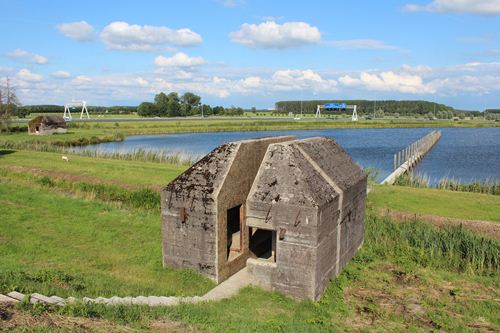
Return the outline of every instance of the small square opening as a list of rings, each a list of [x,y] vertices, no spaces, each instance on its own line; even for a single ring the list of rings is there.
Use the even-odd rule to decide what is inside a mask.
[[[276,248],[275,240],[276,231],[255,228],[249,228],[249,249],[252,254],[256,257],[260,259],[271,261],[275,261],[275,246]]]

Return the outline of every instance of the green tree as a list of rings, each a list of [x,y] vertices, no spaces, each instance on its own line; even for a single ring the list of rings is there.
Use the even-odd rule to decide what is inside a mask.
[[[220,106],[215,106],[212,111],[213,111],[214,116],[215,115],[222,115],[226,112],[225,111],[224,107]]]
[[[209,116],[213,114],[213,111],[210,105],[204,104],[202,105],[203,109],[203,115],[205,116]]]
[[[157,116],[158,114],[158,107],[156,104],[149,102],[144,102],[139,105],[139,106],[137,110],[138,115],[144,117],[150,117]]]
[[[196,112],[198,112],[198,106],[200,106],[201,98],[201,97],[195,94],[190,92],[187,92],[182,95],[181,99],[181,103],[184,116],[185,115],[192,115]]]
[[[5,80],[5,86],[0,86],[0,132],[5,131],[10,131],[10,126],[11,118],[16,112],[17,108],[20,104],[16,94],[15,87],[12,86],[8,77]]]
[[[177,117],[182,115],[181,112],[181,107],[179,95],[175,92],[172,92],[168,94],[168,102],[167,113],[168,117]]]
[[[380,108],[378,109],[374,112],[374,117],[377,118],[384,118],[385,114],[383,110]]]
[[[169,99],[167,95],[165,93],[161,92],[155,96],[154,101],[158,109],[160,117],[161,116],[167,116],[168,112],[168,103]]]

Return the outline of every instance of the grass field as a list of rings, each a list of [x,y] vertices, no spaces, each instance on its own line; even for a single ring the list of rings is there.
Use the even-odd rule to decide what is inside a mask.
[[[129,306],[76,305],[57,309],[26,305],[15,308],[0,308],[3,317],[25,317],[26,321],[0,320],[0,327],[21,331],[49,331],[96,330],[103,325],[107,331],[155,330],[178,331],[193,329],[220,332],[246,331],[267,332],[384,331],[423,331],[438,330],[451,331],[500,330],[499,305],[500,242],[483,238],[459,228],[439,230],[420,222],[398,223],[376,216],[373,208],[420,209],[426,212],[425,203],[442,207],[435,213],[452,215],[459,211],[469,214],[482,214],[498,222],[497,196],[397,187],[376,186],[369,195],[364,246],[338,278],[331,282],[324,297],[318,302],[296,301],[277,293],[266,292],[256,288],[246,288],[239,295],[228,300],[164,308]],[[164,269],[161,264],[161,240],[158,207],[137,208],[99,196],[90,185],[103,184],[102,191],[118,188],[127,193],[143,188],[156,190],[182,172],[187,167],[153,162],[129,161],[73,156],[65,163],[57,153],[3,150],[0,157],[0,293],[15,289],[26,293],[33,292],[63,296],[158,295],[201,295],[213,286],[212,282],[191,271]],[[88,184],[89,191],[76,190],[71,184]]]
[[[0,154],[0,167],[9,171],[23,174],[44,175],[50,176],[56,178],[64,178],[76,181],[80,180],[93,183],[101,183],[121,186],[127,188],[132,188],[147,187],[158,190],[176,177],[187,168],[187,166],[137,161],[127,161],[102,158],[96,158],[74,155],[69,155],[69,162],[62,161],[60,153],[25,151],[20,150],[9,153]]]
[[[285,119],[281,120],[237,120],[228,118],[227,120],[185,120],[162,122],[149,121],[145,122],[107,122],[71,123],[67,134],[43,136],[29,136],[26,132],[0,133],[0,147],[13,148],[47,149],[47,143],[60,146],[67,145],[80,145],[110,141],[118,141],[129,135],[204,132],[240,131],[253,131],[305,129],[352,128],[387,128],[396,127],[400,128],[419,127],[465,127],[500,126],[500,123],[490,122],[446,121],[398,120],[373,120],[356,122],[340,120],[316,120],[312,119],[297,121]],[[27,125],[17,125],[17,127],[23,128]]]
[[[370,202],[375,209],[386,209],[424,214],[429,214],[446,217],[450,217],[462,219],[481,220],[500,222],[500,196],[465,192],[457,192],[435,189],[404,187],[406,186],[389,186],[382,185],[374,186],[369,196]]]
[[[500,328],[500,322],[497,316],[500,306],[496,300],[499,296],[498,265],[491,272],[479,270],[479,265],[457,253],[443,253],[432,244],[466,241],[469,247],[487,246],[488,251],[500,251],[500,243],[482,244],[481,238],[457,229],[448,233],[417,223],[406,227],[370,215],[367,219],[365,245],[340,276],[332,282],[320,302],[296,301],[276,293],[265,292],[255,288],[246,288],[237,296],[228,300],[167,308],[151,308],[132,306],[107,307],[98,305],[76,305],[60,309],[26,306],[16,310],[30,316],[29,326],[18,325],[17,329],[62,329],[58,321],[38,325],[37,319],[48,313],[58,313],[63,316],[105,319],[111,324],[110,330],[152,328],[168,319],[188,324],[199,329],[222,332],[234,331],[281,332],[316,332],[336,330],[423,331],[443,329],[447,331]],[[16,289],[27,293],[36,291],[47,294],[84,296],[135,295],[146,294],[179,295],[202,294],[213,284],[193,272],[163,269],[161,265],[161,255],[158,214],[119,208],[92,200],[83,200],[41,188],[19,184],[11,180],[2,180],[0,188],[1,226],[0,251],[3,255],[0,264],[0,293]]]

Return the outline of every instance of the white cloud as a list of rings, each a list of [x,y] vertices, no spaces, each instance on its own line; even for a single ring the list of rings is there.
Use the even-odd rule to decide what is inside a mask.
[[[244,0],[221,0],[219,1],[224,7],[233,8],[245,5],[246,1]]]
[[[60,70],[59,71],[53,72],[52,75],[55,78],[62,79],[66,79],[71,77],[71,74],[69,72]]]
[[[175,77],[178,79],[188,79],[192,78],[192,74],[193,73],[181,70],[176,72]]]
[[[159,67],[192,67],[201,65],[206,63],[202,57],[191,57],[186,54],[182,52],[179,52],[170,57],[158,56],[154,59],[154,64]]]
[[[414,73],[424,74],[427,73],[432,72],[432,68],[430,66],[424,65],[420,65],[412,66],[405,64],[404,63],[401,67],[405,72]]]
[[[288,22],[281,24],[271,21],[267,21],[260,24],[251,24],[245,23],[241,25],[240,30],[229,33],[231,40],[235,42],[246,46],[258,48],[276,48],[280,49],[303,46],[309,44],[314,44],[320,42],[321,38],[321,34],[318,28],[310,25],[304,22]]]
[[[76,77],[72,80],[72,83],[79,85],[82,84],[86,84],[92,82],[92,79],[89,77],[84,75],[80,75]]]
[[[32,72],[28,69],[24,68],[22,70],[21,68],[17,74],[17,77],[21,80],[31,82],[37,82],[42,81],[43,77],[43,76]]]
[[[35,54],[32,58],[33,62],[37,64],[47,64],[48,62],[48,58],[40,55]]]
[[[162,26],[138,25],[132,25],[126,22],[112,22],[101,31],[100,36],[103,42],[111,49],[131,51],[149,51],[156,50],[166,45],[185,46],[191,46],[200,44],[203,41],[200,35],[187,28],[175,30]]]
[[[242,83],[245,87],[252,88],[257,88],[261,86],[261,78],[257,76],[252,76],[245,78],[242,82]]]
[[[10,67],[4,67],[0,66],[0,73],[8,73],[14,71],[14,68]]]
[[[9,57],[18,58],[23,58],[29,56],[29,52],[26,51],[21,49],[17,49],[15,50],[7,53],[7,54]]]
[[[295,70],[287,69],[285,70],[277,70],[272,75],[269,89],[272,90],[282,91],[305,90],[316,92],[333,92],[337,90],[337,81],[333,79],[323,79],[320,74],[309,69],[305,70]]]
[[[436,91],[429,84],[425,84],[421,76],[404,73],[398,73],[391,71],[386,71],[378,73],[361,72],[358,77],[354,77],[347,75],[339,78],[339,82],[345,86],[352,87],[361,87],[375,91],[391,91],[395,92],[415,94],[433,93]]]
[[[76,22],[64,23],[57,25],[57,29],[64,35],[67,37],[74,39],[78,41],[89,41],[94,39],[95,35],[95,31],[94,27],[85,21]]]
[[[7,57],[8,56],[12,58],[16,58],[21,59],[25,61],[37,64],[47,64],[48,62],[48,58],[44,56],[37,54],[28,52],[28,51],[20,49],[15,50],[7,53]]]
[[[411,12],[422,11],[446,13],[461,13],[485,15],[496,15],[500,14],[500,0],[435,0],[425,5],[407,4],[404,8],[405,10]]]
[[[400,49],[396,46],[390,45],[378,40],[368,39],[353,39],[349,40],[336,40],[327,42],[335,47],[342,49],[389,49],[393,50]]]

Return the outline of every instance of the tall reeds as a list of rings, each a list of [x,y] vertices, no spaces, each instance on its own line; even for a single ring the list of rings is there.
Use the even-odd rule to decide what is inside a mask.
[[[366,231],[365,238],[367,249],[375,255],[381,257],[391,257],[403,265],[417,263],[423,266],[429,266],[475,274],[498,274],[500,267],[500,242],[496,240],[485,238],[466,230],[461,226],[450,226],[440,230],[419,221],[414,221],[403,223],[395,223],[389,219],[370,214],[366,220]]]
[[[74,149],[70,150],[70,153],[88,157],[99,158],[107,158],[120,160],[139,161],[143,161],[181,165],[187,165],[189,166],[195,163],[199,158],[198,156],[179,152],[173,152],[157,150],[149,150],[140,148],[129,152],[111,151],[103,151],[91,149]]]
[[[496,195],[500,195],[500,180],[484,179],[486,180],[477,180],[470,183],[463,183],[456,179],[445,177],[441,178],[435,185],[431,185],[430,177],[426,175],[409,173],[410,174],[404,174],[398,177],[393,185],[414,187],[417,188],[434,188],[444,190],[479,193]]]

